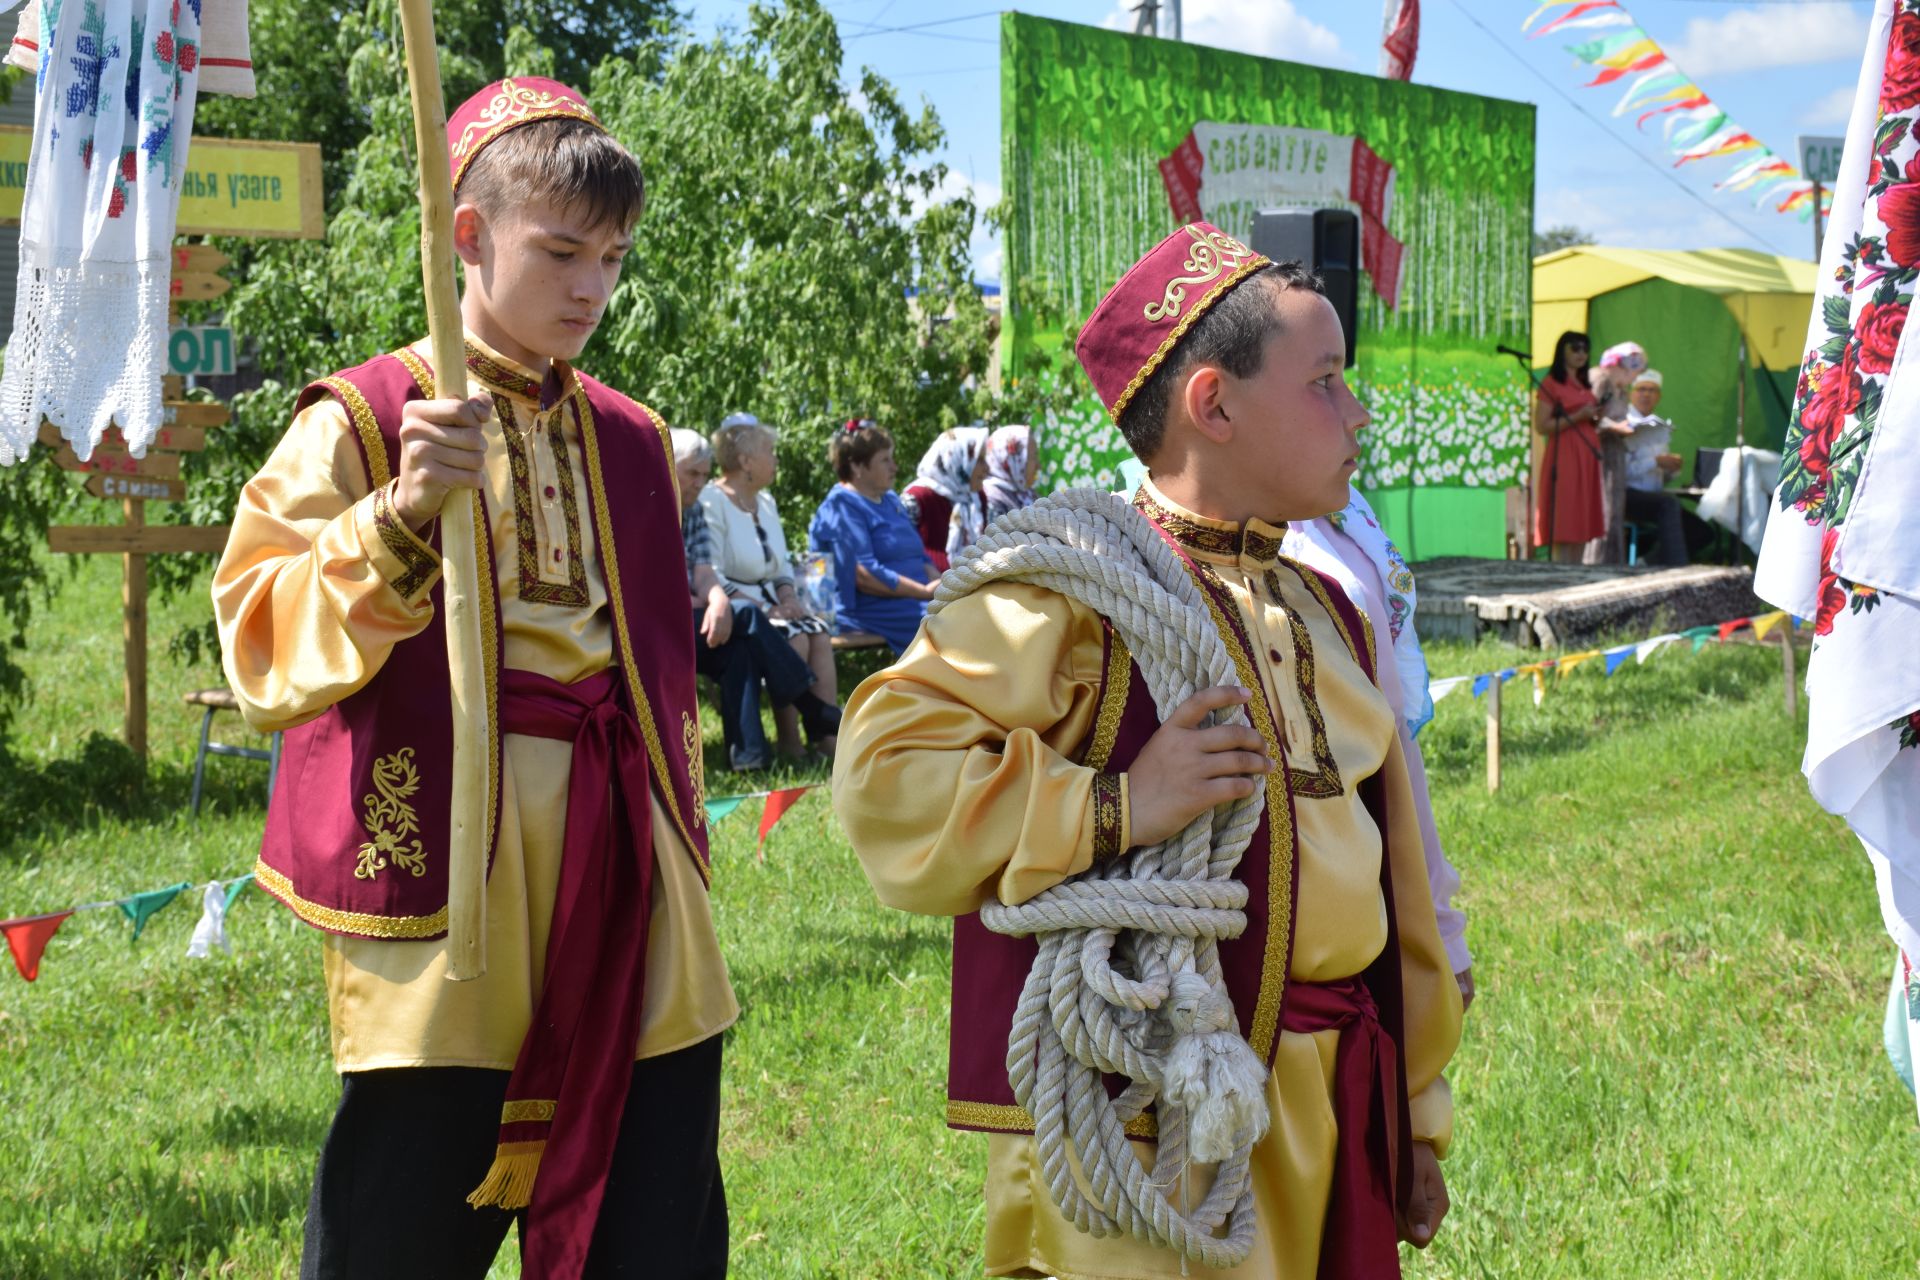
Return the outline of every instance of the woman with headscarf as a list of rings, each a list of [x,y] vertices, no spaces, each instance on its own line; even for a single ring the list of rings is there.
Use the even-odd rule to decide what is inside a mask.
[[[986,476],[985,447],[990,431],[984,426],[955,427],[942,433],[925,452],[917,465],[915,478],[902,493],[902,504],[917,528],[929,561],[943,573],[949,566],[950,556],[971,543],[984,525],[984,500],[980,495]]]
[[[1035,500],[1034,486],[1038,469],[1038,454],[1031,428],[1024,424],[999,427],[989,436],[985,449],[987,469],[983,492],[986,504],[986,519],[990,521],[1010,512],[1031,505]]]
[[[1595,428],[1601,449],[1601,493],[1604,528],[1601,536],[1588,543],[1583,551],[1584,562],[1594,565],[1625,562],[1626,437],[1631,433],[1625,422],[1630,411],[1629,392],[1636,377],[1648,367],[1648,357],[1640,344],[1629,341],[1609,346],[1591,371],[1591,387],[1600,408]]]

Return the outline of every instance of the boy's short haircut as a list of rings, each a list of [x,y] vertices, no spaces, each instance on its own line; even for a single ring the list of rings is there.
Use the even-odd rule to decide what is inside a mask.
[[[1185,335],[1175,353],[1142,384],[1120,416],[1118,426],[1135,456],[1147,463],[1162,445],[1171,397],[1193,367],[1208,364],[1242,380],[1256,375],[1263,366],[1266,343],[1282,327],[1274,301],[1280,292],[1302,288],[1324,296],[1325,290],[1320,277],[1295,260],[1264,265],[1207,310]]]
[[[730,421],[715,431],[712,440],[714,464],[723,475],[737,471],[748,453],[753,452],[760,443],[771,449],[777,446],[777,432],[775,427],[756,421]]]
[[[829,460],[838,479],[844,482],[852,481],[854,465],[867,465],[878,455],[893,446],[893,439],[887,431],[867,420],[855,420],[834,433],[829,445]]]
[[[544,119],[501,133],[474,157],[461,177],[456,202],[471,204],[488,218],[502,218],[516,208],[545,203],[584,218],[590,229],[614,228],[627,233],[639,219],[645,203],[644,179],[638,161],[613,137],[593,123],[578,119]]]

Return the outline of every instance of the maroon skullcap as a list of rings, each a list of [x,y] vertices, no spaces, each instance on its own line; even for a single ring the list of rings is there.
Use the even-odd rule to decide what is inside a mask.
[[[520,126],[554,118],[578,119],[605,130],[581,94],[555,80],[538,77],[511,77],[496,82],[477,92],[452,113],[448,121],[447,132],[453,186],[457,189],[464,173],[482,149],[501,135]]]
[[[1206,222],[1194,222],[1173,233],[1144,255],[1106,295],[1080,332],[1075,349],[1078,358],[1116,425],[1137,391],[1162,364],[1193,325],[1212,305],[1270,260]]]

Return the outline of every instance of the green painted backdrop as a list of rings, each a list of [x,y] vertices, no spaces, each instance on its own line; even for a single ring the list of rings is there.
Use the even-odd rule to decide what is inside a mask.
[[[1114,485],[1125,447],[1079,370],[1061,357],[1105,290],[1143,252],[1177,225],[1157,166],[1199,121],[1289,126],[1359,136],[1395,168],[1395,199],[1387,229],[1406,246],[1399,307],[1388,310],[1363,279],[1354,385],[1373,415],[1359,480],[1410,557],[1504,554],[1504,490],[1524,477],[1526,384],[1516,363],[1493,353],[1498,342],[1526,349],[1530,319],[1534,114],[1532,106],[1009,13],[1002,23],[1003,171],[1008,193],[1003,351],[1005,377],[1063,391],[1067,408],[1045,425],[1042,460],[1052,483]]]

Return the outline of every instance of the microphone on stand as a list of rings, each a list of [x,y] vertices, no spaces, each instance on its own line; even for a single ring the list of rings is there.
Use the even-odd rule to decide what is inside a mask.
[[[1531,352],[1518,350],[1504,344],[1496,344],[1496,353],[1514,357],[1524,361],[1531,361]]]

